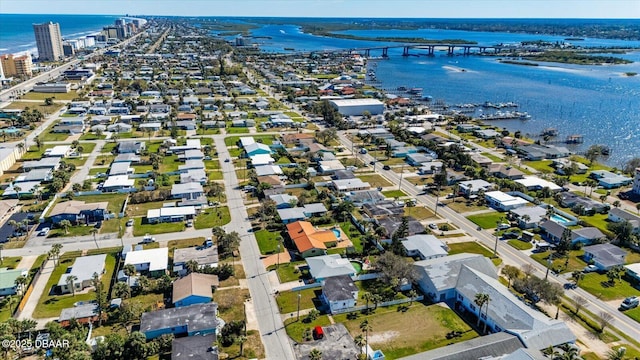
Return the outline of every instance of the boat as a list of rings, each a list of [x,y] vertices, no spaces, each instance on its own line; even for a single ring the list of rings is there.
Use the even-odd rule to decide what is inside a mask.
[[[288,51],[292,51],[296,49],[289,47],[285,47],[284,50]]]
[[[423,89],[421,88],[412,88],[406,91],[408,92],[406,93],[410,94],[417,95],[422,93]]]
[[[400,86],[395,90],[400,91],[407,91],[407,88],[404,86]]]

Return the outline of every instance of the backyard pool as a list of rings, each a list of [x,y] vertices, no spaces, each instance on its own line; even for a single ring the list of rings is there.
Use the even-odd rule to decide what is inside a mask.
[[[553,214],[549,219],[559,224],[565,225],[572,222],[571,220],[557,214]]]
[[[342,239],[341,238],[341,231],[339,229],[333,228],[332,231],[335,235],[338,240]]]
[[[9,127],[11,128],[1,129],[0,128],[0,132],[10,134],[14,134],[19,132],[21,130],[17,128]]]

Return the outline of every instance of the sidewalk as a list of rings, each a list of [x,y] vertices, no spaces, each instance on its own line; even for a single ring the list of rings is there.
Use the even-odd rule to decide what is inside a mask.
[[[49,289],[45,288],[54,269],[54,260],[48,260],[43,265],[40,275],[34,285],[33,290],[24,308],[20,313],[18,317],[19,320],[28,319],[33,319],[33,314],[41,296],[44,296]],[[42,328],[42,326],[51,319],[43,319],[37,320],[38,322],[38,328]]]
[[[30,270],[35,261],[38,257],[37,255],[29,255],[27,256],[23,256],[20,262],[16,267],[18,269]]]

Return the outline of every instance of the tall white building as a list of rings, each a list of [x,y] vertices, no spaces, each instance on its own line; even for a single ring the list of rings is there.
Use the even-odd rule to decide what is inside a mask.
[[[636,194],[640,195],[640,167],[635,169],[635,173],[633,185],[633,192]]]
[[[39,57],[40,61],[56,61],[64,58],[64,53],[59,23],[48,22],[43,24],[33,24],[33,27],[37,45]]]

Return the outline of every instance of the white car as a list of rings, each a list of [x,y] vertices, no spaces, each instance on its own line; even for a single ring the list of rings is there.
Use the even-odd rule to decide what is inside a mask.
[[[598,268],[594,265],[587,265],[583,270],[583,272],[587,273],[594,272],[598,271]]]
[[[434,229],[438,229],[437,225],[434,223],[432,223],[428,225],[429,228]]]
[[[47,236],[50,230],[50,228],[48,227],[46,227],[42,229],[39,234],[41,236]]]
[[[146,244],[150,243],[155,242],[155,238],[150,236],[149,234],[148,234],[144,236],[142,242],[140,243],[145,244]]]

